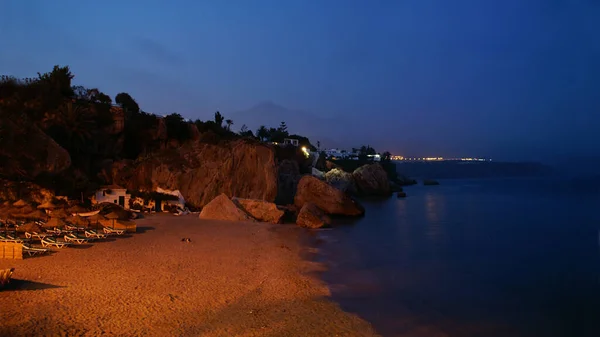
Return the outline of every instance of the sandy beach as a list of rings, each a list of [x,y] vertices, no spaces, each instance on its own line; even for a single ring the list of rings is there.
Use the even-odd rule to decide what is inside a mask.
[[[327,298],[329,294],[327,287],[312,275],[322,267],[301,258],[303,248],[298,239],[301,229],[293,226],[199,220],[196,216],[151,215],[137,221],[138,233],[85,246],[61,249],[50,255],[19,260],[0,260],[0,268],[15,267],[14,281],[10,288],[0,292],[0,336],[311,336],[372,336],[376,333],[369,324],[358,317],[344,312]],[[190,238],[192,242],[182,242],[181,238]]]

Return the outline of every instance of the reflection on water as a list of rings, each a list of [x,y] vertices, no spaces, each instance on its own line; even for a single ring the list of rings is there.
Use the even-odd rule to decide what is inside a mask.
[[[383,202],[364,202],[368,215],[351,225],[338,227],[327,233],[331,240],[322,245],[323,257],[332,264],[325,278],[333,286],[332,294],[346,310],[356,312],[372,322],[382,334],[392,336],[600,336],[600,241],[600,215],[595,211],[600,201],[597,194],[583,197],[535,182],[527,189],[522,180],[511,189],[511,182],[478,181],[466,183],[456,181],[437,186],[416,186],[406,189],[408,197],[404,199],[393,198]],[[551,195],[539,191],[553,191]]]

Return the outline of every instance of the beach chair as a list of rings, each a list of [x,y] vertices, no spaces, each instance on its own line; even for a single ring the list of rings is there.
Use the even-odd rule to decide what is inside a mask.
[[[40,240],[48,236],[49,235],[45,233],[29,232],[25,232],[25,237],[29,239],[38,239]]]
[[[27,244],[23,244],[22,246],[23,248],[22,249],[23,253],[29,254],[27,255],[29,256],[33,256],[43,254],[48,252],[48,249],[43,248],[39,248],[33,247]]]
[[[23,240],[19,238],[7,234],[5,235],[0,235],[0,242],[6,242],[19,243],[23,243]]]
[[[105,234],[97,233],[96,231],[92,230],[86,230],[84,233],[87,238],[102,239],[106,238],[108,236]]]
[[[110,235],[123,235],[125,232],[126,231],[121,229],[117,229],[106,227],[104,227],[103,230],[105,234]]]
[[[12,275],[14,271],[14,268],[7,268],[9,269],[4,269],[0,270],[0,287],[7,285],[10,281]]]
[[[78,244],[81,244],[88,243],[91,239],[84,237],[82,237],[72,233],[64,235],[64,239],[66,242],[70,242]]]
[[[51,235],[55,235],[58,236],[62,234],[63,232],[62,230],[55,227],[56,228],[51,229],[47,229],[46,232],[47,233]]]
[[[58,248],[63,248],[71,245],[71,243],[70,242],[58,241],[56,239],[48,237],[44,237],[46,238],[41,239],[41,243],[43,247],[50,247],[50,246]]]

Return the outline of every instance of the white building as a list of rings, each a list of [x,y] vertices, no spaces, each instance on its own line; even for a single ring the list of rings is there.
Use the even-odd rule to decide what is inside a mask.
[[[176,206],[176,207],[181,209],[185,209],[185,200],[183,196],[180,192],[179,190],[173,190],[173,191],[156,187],[156,192],[175,196],[179,199],[175,200],[162,200],[161,211],[162,209],[164,212],[165,206]]]
[[[117,185],[110,185],[106,186],[102,186],[95,194],[92,199],[92,203],[100,203],[107,202],[117,204],[125,208],[125,209],[129,209],[129,200],[131,197],[131,195],[127,193],[127,189]]]
[[[299,140],[297,139],[285,138],[284,141],[284,145],[299,146]]]
[[[335,148],[333,149],[324,150],[325,153],[327,157],[341,158],[345,158],[349,155],[346,151]]]

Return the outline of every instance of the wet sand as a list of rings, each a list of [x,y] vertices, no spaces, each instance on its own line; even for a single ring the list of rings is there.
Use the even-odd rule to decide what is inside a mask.
[[[302,230],[293,226],[199,220],[194,216],[153,215],[137,221],[138,233],[86,246],[61,249],[50,255],[19,260],[0,260],[0,268],[16,267],[11,287],[0,292],[0,336],[299,336],[372,336],[376,334],[369,324],[354,315],[343,312],[338,305],[328,300],[329,292],[326,286],[312,275],[320,270],[320,265],[301,259],[303,248],[298,239]],[[181,241],[183,237],[192,239],[190,243]]]

